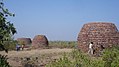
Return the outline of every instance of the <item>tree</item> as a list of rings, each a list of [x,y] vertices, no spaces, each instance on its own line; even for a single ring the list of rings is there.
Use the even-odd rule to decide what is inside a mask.
[[[0,50],[5,50],[5,52],[9,52],[8,51],[4,46],[6,43],[7,42],[11,40],[13,38],[11,38],[16,32],[16,30],[12,22],[11,24],[8,20],[7,22],[7,17],[10,16],[14,16],[14,14],[10,13],[7,8],[6,10],[4,6],[3,0],[0,0]],[[10,67],[9,62],[8,64],[6,56],[0,54],[0,67]]]
[[[8,22],[7,19],[9,16],[13,16],[14,18],[15,15],[9,12],[8,9],[7,10],[4,6],[3,0],[0,0],[0,48],[1,50],[5,50],[7,53],[7,50],[4,46],[7,41],[10,41],[12,36],[17,32],[15,27],[14,26],[12,22],[11,24],[9,20]]]

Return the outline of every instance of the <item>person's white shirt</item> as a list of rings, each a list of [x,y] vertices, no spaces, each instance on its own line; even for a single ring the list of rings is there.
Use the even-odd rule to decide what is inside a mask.
[[[94,44],[90,43],[89,48],[92,48],[92,45]]]

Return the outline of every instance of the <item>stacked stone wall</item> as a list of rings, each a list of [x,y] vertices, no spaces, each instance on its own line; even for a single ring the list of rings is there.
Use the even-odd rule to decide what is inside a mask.
[[[80,49],[85,52],[88,52],[89,49],[88,48],[90,42],[93,42],[95,46],[94,48],[98,51],[103,49],[101,48],[106,48],[110,47],[114,45],[119,45],[119,32],[115,25],[113,23],[99,22],[93,22],[91,23],[84,24],[79,34],[78,35],[78,39],[77,37],[78,43],[78,45],[79,49]]]
[[[36,35],[32,41],[32,44],[34,48],[39,48],[48,47],[49,43],[48,45],[48,40],[45,35]]]
[[[17,38],[18,43],[24,45],[22,44],[27,45],[32,43],[30,42],[32,42],[30,38]]]

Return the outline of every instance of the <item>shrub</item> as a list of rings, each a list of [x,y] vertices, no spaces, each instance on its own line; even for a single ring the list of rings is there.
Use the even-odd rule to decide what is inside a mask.
[[[17,41],[11,40],[12,41],[8,41],[4,42],[4,47],[9,50],[15,50],[16,48]]]
[[[101,57],[94,57],[87,55],[89,54],[83,53],[80,51],[75,49],[69,54],[64,55],[63,57],[55,61],[50,63],[51,64],[47,64],[47,67],[119,67],[119,47],[117,46],[115,47],[104,49],[103,53]]]
[[[103,61],[105,61],[104,66],[105,67],[119,67],[119,47],[114,47],[110,49],[111,48],[109,48],[105,50],[102,57]]]
[[[45,67],[103,67],[104,63],[101,59],[96,60],[98,59],[94,59],[86,54],[83,53],[75,49],[76,50],[74,50],[69,54],[64,55],[63,57],[53,62],[52,62]]]
[[[5,55],[0,55],[0,67],[11,67],[7,61],[7,56]]]

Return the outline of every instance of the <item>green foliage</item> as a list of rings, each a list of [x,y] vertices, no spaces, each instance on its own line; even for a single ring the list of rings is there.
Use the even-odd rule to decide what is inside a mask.
[[[112,48],[109,49],[109,48],[104,51],[102,59],[103,59],[104,62],[105,60],[104,67],[119,67],[119,47],[114,47]]]
[[[14,16],[14,14],[10,13],[7,8],[6,10],[4,6],[3,0],[0,0],[0,45],[5,45],[6,43],[6,41],[10,41],[13,34],[14,35],[16,33],[16,29],[14,27],[13,23],[10,23],[8,20],[7,22],[7,17],[10,16]]]
[[[16,46],[17,42],[16,40],[12,40],[10,41],[6,41],[4,47],[9,50],[16,50]]]
[[[76,41],[49,41],[49,45],[50,47],[59,48],[74,48],[77,43]]]
[[[68,56],[62,56],[64,57],[57,60],[56,61],[51,63],[46,66],[49,67],[119,67],[119,47],[116,46],[116,47],[109,48],[104,50],[103,53],[104,54],[100,57],[94,57],[90,56],[87,54],[81,52],[77,50],[76,49],[71,52],[70,54],[65,54]]]
[[[45,66],[47,67],[71,67],[72,66],[72,62],[70,61],[66,55],[65,53],[64,56],[61,58],[57,60],[56,60],[50,64],[48,65]]]
[[[86,54],[81,52],[82,51],[74,50],[73,50],[71,54],[72,58],[74,59],[74,63],[73,64],[77,65],[79,67],[103,67],[103,63],[105,63],[99,58],[101,57],[95,58],[96,57],[92,57]]]
[[[70,54],[67,54],[65,55],[61,58],[47,65],[47,67],[103,67],[102,63],[103,64],[104,63],[100,60],[97,60],[92,58],[92,57],[89,56],[84,54],[81,52],[77,50],[73,50]],[[66,57],[66,55],[67,55],[67,56]]]
[[[0,67],[11,67],[7,61],[7,56],[1,55],[0,56]]]
[[[13,36],[16,32],[16,28],[15,30],[13,23],[9,23],[11,22],[7,21],[7,17],[9,16],[13,16],[15,15],[11,13],[8,11],[9,10],[5,8],[4,5],[3,0],[0,0],[0,50],[6,50],[4,51],[8,52],[8,49],[5,48],[5,45],[9,45],[7,44],[11,43],[12,34]],[[2,55],[0,55],[0,67],[10,67],[10,65],[8,64],[6,56]]]

